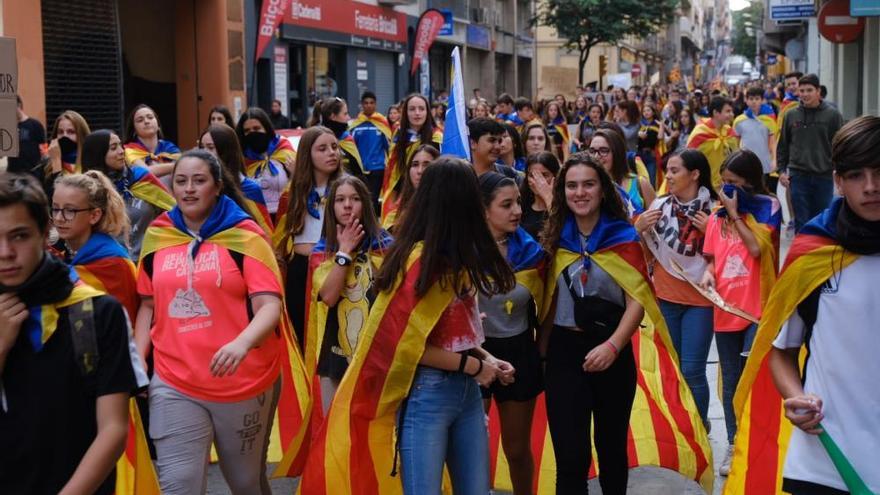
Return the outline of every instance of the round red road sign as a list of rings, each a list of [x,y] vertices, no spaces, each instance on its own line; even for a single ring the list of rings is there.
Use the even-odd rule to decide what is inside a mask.
[[[818,22],[820,34],[828,40],[834,43],[850,43],[856,41],[861,35],[865,26],[865,17],[850,17],[850,0],[831,0],[822,6],[819,12]]]

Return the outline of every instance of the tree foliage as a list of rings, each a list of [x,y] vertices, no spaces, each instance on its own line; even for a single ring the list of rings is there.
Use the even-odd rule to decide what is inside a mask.
[[[544,25],[555,29],[560,39],[566,40],[564,47],[579,54],[579,83],[583,84],[583,73],[591,48],[601,43],[616,44],[627,36],[646,37],[661,30],[674,20],[680,0],[541,0],[532,24]]]
[[[756,54],[757,32],[761,28],[763,21],[763,2],[752,0],[746,8],[732,13],[733,26],[732,41],[733,53],[745,56],[750,59]]]

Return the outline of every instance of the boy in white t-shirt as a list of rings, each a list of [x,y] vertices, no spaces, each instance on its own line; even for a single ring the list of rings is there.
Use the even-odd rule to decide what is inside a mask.
[[[817,435],[824,431],[832,438],[871,492],[880,494],[880,471],[875,447],[880,443],[880,372],[880,334],[875,326],[880,317],[880,297],[876,290],[876,281],[880,273],[880,160],[875,156],[880,143],[880,117],[864,116],[847,123],[835,136],[831,146],[835,185],[842,197],[833,201],[831,207],[804,227],[792,247],[792,252],[814,239],[825,239],[811,242],[824,245],[827,261],[838,265],[829,278],[799,304],[774,341],[769,362],[774,381],[784,400],[785,416],[794,425],[783,470],[783,490],[793,495],[842,494],[853,490],[838,471]],[[798,355],[803,344],[810,350],[801,375]]]

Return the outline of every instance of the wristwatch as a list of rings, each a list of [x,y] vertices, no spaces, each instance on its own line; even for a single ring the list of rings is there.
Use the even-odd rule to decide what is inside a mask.
[[[339,250],[335,255],[334,260],[336,264],[340,266],[345,267],[351,264],[353,260],[350,255]]]

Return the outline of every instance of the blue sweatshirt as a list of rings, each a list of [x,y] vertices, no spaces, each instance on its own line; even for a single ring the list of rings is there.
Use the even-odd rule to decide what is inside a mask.
[[[375,171],[384,170],[386,162],[389,145],[388,139],[384,135],[372,122],[366,121],[350,130],[361,157],[363,165],[366,171]]]

